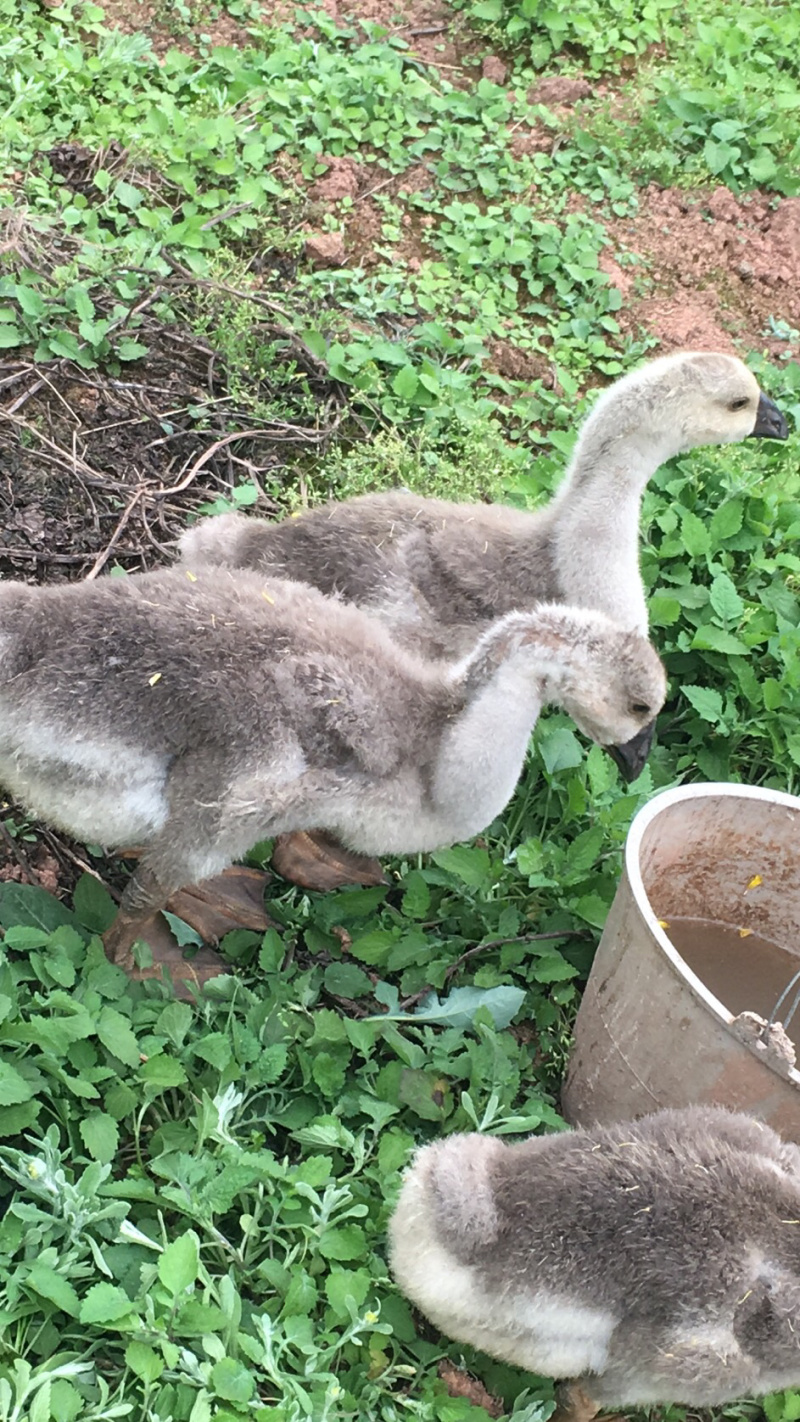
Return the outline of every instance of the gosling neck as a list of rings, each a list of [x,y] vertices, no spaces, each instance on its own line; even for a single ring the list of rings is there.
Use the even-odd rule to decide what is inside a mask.
[[[438,814],[465,839],[486,827],[506,806],[521,773],[531,733],[544,703],[557,697],[561,679],[552,650],[533,642],[530,616],[524,620],[529,635],[523,639],[520,614],[511,614],[492,626],[470,656],[451,670],[451,683],[461,703],[441,732],[432,779],[432,794]]]
[[[566,602],[602,611],[622,626],[647,634],[647,612],[639,567],[639,529],[643,491],[655,471],[675,452],[674,441],[659,433],[637,429],[618,433],[613,430],[612,410],[608,410],[595,426],[591,419],[582,434],[565,477],[551,504],[554,553],[561,598]]]

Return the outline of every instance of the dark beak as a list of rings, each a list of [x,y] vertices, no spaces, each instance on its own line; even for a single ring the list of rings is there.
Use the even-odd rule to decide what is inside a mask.
[[[749,437],[760,437],[785,440],[788,436],[788,424],[786,418],[772,400],[762,392],[758,403],[756,421]]]
[[[645,766],[653,742],[656,724],[655,718],[625,744],[604,747],[619,769],[626,782],[632,782],[640,775]]]

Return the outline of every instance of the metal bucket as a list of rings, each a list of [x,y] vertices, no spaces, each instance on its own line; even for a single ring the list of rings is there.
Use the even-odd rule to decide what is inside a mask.
[[[800,1075],[794,1065],[794,1047],[779,1022],[765,1027],[777,996],[766,972],[766,949],[773,945],[787,985],[800,962],[800,799],[769,790],[726,784],[705,784],[670,790],[654,798],[634,819],[627,839],[624,872],[604,930],[576,1022],[574,1047],[562,1093],[562,1111],[569,1122],[581,1125],[622,1121],[663,1107],[714,1103],[745,1111],[765,1121],[786,1138],[800,1143]],[[726,982],[725,961],[714,972],[716,994],[680,954],[670,937],[670,920],[705,920],[724,929],[736,946],[737,980]]]

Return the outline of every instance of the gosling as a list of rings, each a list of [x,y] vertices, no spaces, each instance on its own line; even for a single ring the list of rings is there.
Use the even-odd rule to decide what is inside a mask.
[[[321,825],[362,855],[427,851],[477,834],[502,811],[514,789],[538,712],[547,701],[562,706],[592,740],[615,747],[631,776],[639,772],[666,689],[663,666],[648,641],[584,610],[550,606],[498,619],[457,664],[430,664],[397,647],[375,620],[308,587],[241,572],[190,574],[179,569],[116,580],[37,588],[17,583],[0,584],[0,783],[30,813],[78,837],[113,847],[133,842],[145,846],[106,941],[107,950],[129,971],[137,930],[176,890],[220,872],[262,838]]]
[[[633,1123],[572,1131],[510,1145],[486,1135],[456,1135],[421,1149],[407,1172],[389,1228],[391,1267],[400,1288],[439,1329],[496,1357],[537,1373],[572,1382],[561,1393],[560,1422],[587,1420],[602,1408],[678,1403],[693,1407],[719,1406],[738,1398],[800,1384],[800,1150],[754,1119],[708,1106],[658,1112]]]
[[[499,616],[549,600],[599,610],[624,627],[647,635],[647,608],[639,569],[638,546],[641,497],[650,478],[668,458],[700,445],[734,442],[749,436],[787,438],[787,421],[740,360],[722,353],[682,353],[651,362],[615,383],[601,395],[583,426],[567,473],[553,500],[544,509],[529,513],[501,505],[455,504],[400,492],[375,494],[325,506],[278,524],[234,514],[203,520],[184,533],[178,544],[181,557],[191,569],[212,564],[247,568],[310,583],[326,593],[334,593],[379,617],[403,645],[429,656],[466,656],[478,634]]]
[[[454,659],[467,655],[478,636],[496,617],[550,600],[600,610],[621,625],[647,635],[647,610],[637,555],[641,497],[651,475],[669,457],[699,445],[732,442],[751,436],[786,438],[787,421],[739,359],[720,353],[684,353],[651,362],[614,384],[601,396],[584,424],[568,472],[554,499],[542,511],[526,512],[499,505],[452,504],[405,493],[377,494],[330,505],[277,524],[233,514],[202,521],[182,536],[178,548],[187,567],[234,566],[304,581],[362,607],[385,624],[399,643],[426,656]],[[272,865],[286,877],[307,887],[322,889],[349,882],[380,883],[380,865],[344,853],[329,836],[312,831],[302,836],[279,836]]]

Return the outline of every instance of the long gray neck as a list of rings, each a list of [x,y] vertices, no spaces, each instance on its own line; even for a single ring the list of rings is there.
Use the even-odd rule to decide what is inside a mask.
[[[453,684],[460,684],[466,697],[462,708],[441,733],[434,770],[432,790],[437,812],[446,817],[467,817],[471,826],[462,830],[464,837],[485,827],[502,810],[510,797],[523,767],[529,739],[543,703],[554,695],[559,676],[546,653],[529,644],[510,648],[508,625],[515,620],[513,615],[486,633],[469,659],[452,669]]]
[[[591,420],[582,434],[564,480],[550,506],[554,556],[561,597],[566,602],[602,611],[625,627],[647,633],[647,612],[639,568],[639,531],[642,496],[649,479],[674,450],[668,438],[637,429],[627,433],[613,433],[612,409],[604,411],[596,429]]]

